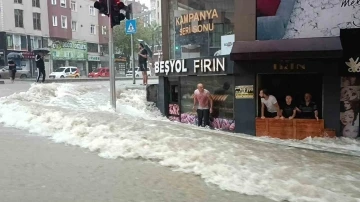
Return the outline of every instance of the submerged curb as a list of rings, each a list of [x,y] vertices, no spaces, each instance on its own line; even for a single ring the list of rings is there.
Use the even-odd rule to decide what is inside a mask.
[[[45,80],[45,83],[59,83],[76,82],[88,82],[105,81],[109,81],[109,78],[76,78],[72,79],[49,79]],[[131,80],[134,78],[128,77],[119,77],[114,79],[117,81],[122,80]],[[34,79],[23,79],[21,81],[29,82],[33,82],[36,80]],[[148,78],[152,80],[154,79],[158,79],[158,77],[150,77]],[[136,78],[136,80],[142,80],[142,78]]]

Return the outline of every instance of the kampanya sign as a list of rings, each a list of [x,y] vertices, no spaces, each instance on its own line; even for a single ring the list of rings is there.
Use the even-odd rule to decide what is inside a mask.
[[[215,72],[213,73],[225,72],[226,62],[225,58],[214,58],[212,59],[197,59],[193,61],[193,73],[198,74],[196,73],[202,72],[200,73]],[[169,61],[164,61],[156,62],[155,65],[155,73],[158,74],[164,74],[169,75],[167,74],[185,73],[189,73],[189,71],[186,60],[167,60]]]
[[[211,9],[213,10],[207,10],[194,13],[189,13],[176,18],[176,25],[181,27],[180,28],[180,36],[188,35],[189,34],[193,33],[197,33],[213,31],[214,29],[214,23],[204,23],[196,25],[192,25],[192,22],[198,22],[202,21],[211,20],[219,17],[216,9]]]

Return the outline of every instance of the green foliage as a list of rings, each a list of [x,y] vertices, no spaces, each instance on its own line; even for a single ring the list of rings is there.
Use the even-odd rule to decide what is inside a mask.
[[[138,39],[144,40],[152,49],[153,45],[157,45],[161,44],[161,27],[155,24],[148,25],[145,27],[143,22],[139,20],[137,20],[137,32],[134,36],[134,51],[136,52],[138,48]],[[125,21],[123,21],[119,26],[115,26],[114,29],[114,47],[116,51],[120,51],[121,52],[123,56],[127,57],[127,58],[131,56],[131,37],[125,33]]]

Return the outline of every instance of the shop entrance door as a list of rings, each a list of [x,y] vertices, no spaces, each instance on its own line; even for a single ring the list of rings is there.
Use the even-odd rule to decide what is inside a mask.
[[[275,96],[280,106],[285,105],[285,97],[290,94],[293,98],[293,103],[297,106],[304,101],[304,97],[305,93],[310,93],[312,96],[312,101],[316,103],[318,110],[320,120],[322,117],[322,108],[323,82],[323,76],[320,74],[258,74],[257,81],[258,85],[257,90],[258,93],[262,89],[267,89],[271,95]],[[258,116],[261,116],[261,102],[257,94],[258,100]]]
[[[179,121],[180,121],[180,114],[179,89],[179,82],[177,81],[171,81],[169,82],[170,86],[169,92],[170,90],[169,97],[169,116],[170,120]]]

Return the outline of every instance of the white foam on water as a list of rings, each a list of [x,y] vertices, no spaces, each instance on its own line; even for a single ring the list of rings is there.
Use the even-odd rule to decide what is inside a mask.
[[[109,98],[108,87],[96,84],[85,86],[70,84],[48,84],[33,86],[26,92],[16,94],[0,99],[0,122],[6,125],[26,130],[30,133],[49,137],[56,142],[79,146],[99,153],[99,156],[106,158],[140,158],[152,160],[178,171],[199,175],[208,183],[216,184],[222,189],[250,195],[261,195],[276,201],[286,200],[300,202],[304,201],[317,202],[360,202],[360,162],[358,157],[315,152],[266,143],[261,141],[276,142],[286,145],[293,141],[283,141],[266,138],[255,138],[260,141],[254,141],[254,137],[242,135],[234,140],[214,135],[223,132],[196,128],[198,127],[168,121],[151,103],[147,103],[145,99],[145,92],[138,90],[118,91],[118,112],[112,111],[108,103]],[[347,145],[351,145],[351,150],[359,151],[359,144],[356,140],[330,139],[309,139],[295,144],[306,144],[325,149],[327,144],[331,148],[346,149]]]

